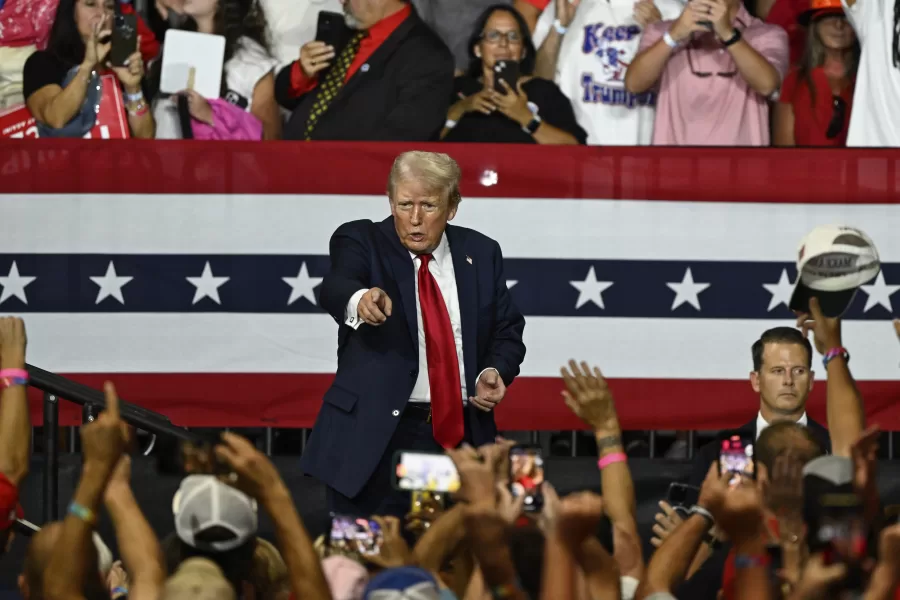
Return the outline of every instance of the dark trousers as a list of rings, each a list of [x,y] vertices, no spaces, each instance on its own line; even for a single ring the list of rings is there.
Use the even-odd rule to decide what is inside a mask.
[[[424,452],[443,452],[443,448],[434,440],[432,425],[413,410],[408,409],[399,420],[397,427],[373,474],[356,497],[350,498],[329,487],[327,491],[327,502],[329,510],[338,514],[366,517],[374,515],[383,516],[395,516],[402,519],[409,513],[411,506],[411,496],[409,492],[397,490],[393,487],[393,474],[395,453],[402,450]]]

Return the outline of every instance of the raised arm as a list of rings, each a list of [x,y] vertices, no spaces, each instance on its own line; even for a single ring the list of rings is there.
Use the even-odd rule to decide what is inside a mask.
[[[551,81],[555,79],[561,45],[565,33],[560,31],[564,31],[571,24],[581,0],[573,2],[566,0],[553,0],[541,17],[542,21],[541,29],[543,30],[543,19],[552,19],[553,23],[546,37],[540,45],[535,64],[534,75]]]
[[[124,450],[127,440],[127,425],[120,419],[118,398],[112,384],[107,382],[105,386],[106,408],[95,421],[80,428],[84,460],[84,467],[69,510],[64,520],[59,539],[52,552],[47,569],[54,576],[46,578],[44,593],[47,600],[67,600],[84,598],[84,590],[90,567],[96,567],[89,558],[96,555],[92,541],[92,535],[97,519],[98,510],[110,477]]]
[[[162,557],[162,550],[159,542],[137,503],[130,484],[131,468],[131,460],[129,456],[122,456],[107,486],[104,501],[114,527],[118,545],[124,565],[131,579],[131,583],[128,596],[129,600],[157,600],[166,577],[166,572]]]
[[[360,236],[357,223],[348,223],[339,227],[331,237],[329,248],[331,268],[322,281],[319,303],[339,324],[345,321],[348,302],[359,290],[369,288],[370,274],[370,258],[369,251]]]
[[[17,488],[27,474],[29,466],[31,432],[30,417],[24,373],[26,344],[27,344],[24,322],[20,318],[12,317],[0,318],[0,370],[6,371],[4,377],[9,383],[0,393],[0,472]]]
[[[832,453],[837,456],[851,456],[851,449],[865,427],[865,418],[863,402],[850,372],[847,360],[842,351],[841,321],[837,318],[827,318],[822,312],[817,298],[811,298],[810,303],[810,314],[799,314],[797,324],[807,336],[811,330],[814,336],[814,345],[821,356],[828,356],[826,369],[828,381],[826,399],[827,423],[832,445]]]
[[[231,467],[238,476],[236,485],[250,496],[258,500],[274,523],[278,546],[287,567],[294,597],[309,600],[331,600],[331,594],[312,541],[298,514],[289,490],[273,464],[246,439],[231,433],[223,433],[221,444],[215,449],[217,457]]]
[[[601,483],[604,511],[612,522],[614,538],[614,555],[622,575],[641,579],[644,567],[636,521],[636,503],[633,483],[621,439],[621,431],[612,395],[606,381],[598,368],[591,369],[585,361],[578,365],[571,359],[568,369],[562,367],[561,372],[566,387],[563,396],[567,406],[580,418],[593,429],[598,446]]]

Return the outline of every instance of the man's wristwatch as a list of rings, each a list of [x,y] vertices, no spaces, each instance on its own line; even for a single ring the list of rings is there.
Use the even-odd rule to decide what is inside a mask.
[[[734,28],[732,37],[728,38],[729,39],[722,40],[722,44],[724,47],[728,47],[738,42],[742,39],[741,32]]]

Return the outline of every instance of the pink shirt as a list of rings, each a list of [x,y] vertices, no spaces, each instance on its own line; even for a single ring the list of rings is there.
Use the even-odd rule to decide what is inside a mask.
[[[730,54],[712,34],[696,34],[692,42],[684,44],[674,50],[661,75],[652,144],[659,145],[767,146],[770,142],[768,99],[754,92],[740,75]],[[789,66],[789,47],[787,34],[781,27],[765,23],[754,17],[741,5],[734,24],[741,32],[743,40],[764,57],[778,72],[783,80]],[[640,51],[650,47],[663,37],[675,21],[653,23],[645,29],[640,44]],[[736,73],[730,77],[722,77],[717,73]],[[705,78],[693,73],[713,73]]]

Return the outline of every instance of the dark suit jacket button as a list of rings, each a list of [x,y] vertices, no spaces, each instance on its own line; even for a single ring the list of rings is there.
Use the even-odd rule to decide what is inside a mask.
[[[414,377],[413,378],[417,376],[417,371],[416,369],[412,369],[409,373],[410,377]]]

